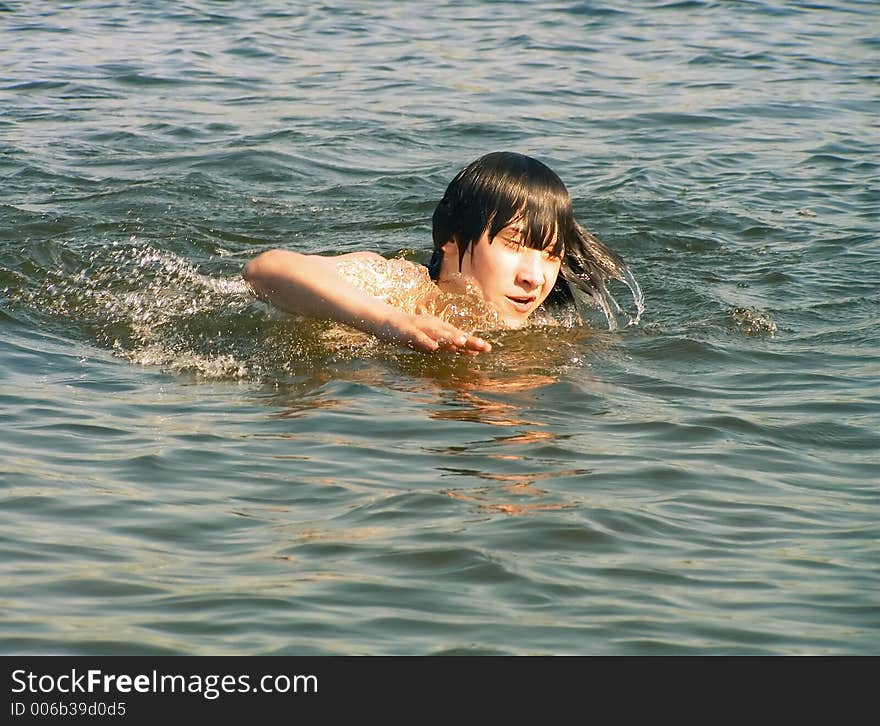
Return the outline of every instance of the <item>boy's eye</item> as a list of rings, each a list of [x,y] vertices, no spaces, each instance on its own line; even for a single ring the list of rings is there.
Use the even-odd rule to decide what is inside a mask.
[[[501,236],[502,243],[511,248],[517,249],[523,246],[523,243],[521,239],[507,236]]]
[[[514,250],[520,251],[526,248],[523,238],[517,236],[499,235],[494,239],[499,239],[504,245]],[[557,254],[554,250],[554,246],[548,246],[541,251],[542,256],[546,259],[554,261],[561,261],[564,254]]]

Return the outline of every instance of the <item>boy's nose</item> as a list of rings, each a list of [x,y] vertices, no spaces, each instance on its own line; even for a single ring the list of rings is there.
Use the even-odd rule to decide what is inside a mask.
[[[518,269],[518,283],[526,285],[529,289],[540,287],[544,284],[544,276],[540,250],[529,250],[523,252],[521,263]]]

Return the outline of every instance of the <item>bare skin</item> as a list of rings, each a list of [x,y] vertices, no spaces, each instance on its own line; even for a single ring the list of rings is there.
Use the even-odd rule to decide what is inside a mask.
[[[526,324],[528,319],[546,299],[555,285],[560,269],[562,260],[547,250],[552,249],[553,239],[547,249],[534,249],[523,245],[521,225],[516,222],[502,229],[491,241],[486,233],[464,253],[459,270],[459,248],[454,240],[446,242],[443,246],[444,255],[440,273],[440,284],[459,272],[477,283],[485,300],[496,309],[506,325],[511,328],[518,328]]]
[[[384,259],[374,253],[360,252],[334,257],[307,255],[285,250],[270,250],[254,258],[244,267],[243,276],[261,297],[286,312],[311,317],[333,320],[371,334],[382,340],[403,345],[425,352],[446,351],[471,355],[492,350],[487,341],[461,330],[433,315],[409,313],[394,307],[364,292],[342,278],[336,271],[336,263],[342,259],[355,257]]]
[[[441,350],[472,355],[492,349],[488,342],[428,313],[410,313],[395,307],[363,291],[342,277],[336,265],[347,260],[386,260],[373,252],[359,252],[333,257],[307,255],[285,250],[272,250],[261,254],[246,265],[243,275],[259,295],[277,307],[290,313],[336,321],[369,333],[380,339],[428,352]],[[520,328],[548,296],[556,282],[562,259],[551,254],[553,239],[546,249],[534,249],[523,245],[521,222],[513,222],[489,240],[488,231],[460,258],[456,240],[443,244],[443,257],[438,284],[442,288],[454,289],[462,275],[476,283],[486,301],[496,310],[507,327]]]

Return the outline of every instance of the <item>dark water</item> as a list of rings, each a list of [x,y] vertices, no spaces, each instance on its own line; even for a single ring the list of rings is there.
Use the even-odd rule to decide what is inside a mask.
[[[299,4],[190,2],[0,2],[0,512],[1,650],[6,653],[345,654],[655,654],[660,653],[873,654],[880,652],[880,397],[878,193],[880,7],[874,2],[500,2]],[[579,219],[627,258],[646,295],[641,324],[610,333],[601,324],[489,334],[496,350],[470,361],[342,339],[325,325],[284,320],[253,300],[238,280],[242,264],[260,250],[424,252],[430,247],[430,215],[449,178],[465,163],[495,148],[523,151],[547,161],[571,187]]]

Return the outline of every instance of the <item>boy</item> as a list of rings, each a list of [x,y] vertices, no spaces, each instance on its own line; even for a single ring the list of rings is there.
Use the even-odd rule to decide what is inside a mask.
[[[481,157],[461,170],[448,187],[433,216],[434,255],[427,269],[406,262],[426,275],[407,305],[391,296],[372,294],[349,271],[353,265],[369,266],[379,276],[392,273],[393,261],[367,251],[327,257],[275,249],[261,254],[247,264],[242,274],[259,296],[287,312],[344,323],[384,340],[429,352],[443,350],[471,355],[492,350],[488,342],[449,321],[450,315],[432,314],[416,301],[440,293],[456,294],[466,287],[478,293],[495,316],[497,327],[520,328],[541,305],[570,302],[577,292],[593,298],[608,313],[605,284],[609,276],[620,278],[626,269],[623,261],[576,222],[569,193],[559,177],[544,164],[523,154],[497,151]]]

